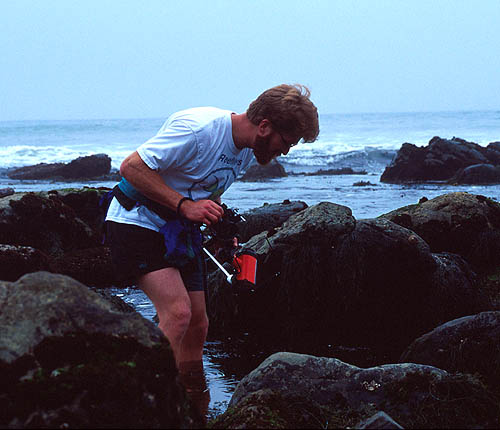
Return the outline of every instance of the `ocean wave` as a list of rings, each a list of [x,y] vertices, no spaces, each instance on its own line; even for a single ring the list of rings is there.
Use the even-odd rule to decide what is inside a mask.
[[[389,164],[397,153],[397,149],[391,149],[368,147],[331,154],[323,153],[319,151],[311,150],[304,150],[300,152],[291,153],[285,157],[280,158],[280,163],[294,171],[298,171],[302,167],[310,171],[314,168],[344,168],[349,167],[358,170],[364,170],[373,173],[379,173]]]
[[[44,146],[18,145],[0,147],[0,169],[7,169],[32,165],[43,163],[67,163],[79,157],[91,155],[99,153],[105,153],[111,157],[112,161],[112,168],[118,169],[124,158],[132,152],[128,149],[118,149],[114,151],[106,151],[92,150],[63,146]]]

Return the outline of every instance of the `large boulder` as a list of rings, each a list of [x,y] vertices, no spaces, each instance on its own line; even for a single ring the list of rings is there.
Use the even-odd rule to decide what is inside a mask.
[[[59,199],[66,205],[72,208],[77,216],[85,222],[96,231],[101,231],[104,221],[105,216],[104,207],[100,204],[105,198],[110,189],[105,187],[94,188],[86,187],[79,189],[69,188],[65,189],[53,190],[46,193],[40,193],[45,196],[55,196]]]
[[[465,258],[477,272],[486,272],[493,271],[500,266],[500,204],[486,197],[462,192],[457,192],[442,195],[418,204],[397,209],[380,216],[415,232],[427,242],[433,252],[439,252],[446,251],[459,254]]]
[[[99,204],[109,190],[85,188],[80,190],[72,189],[35,193],[18,193],[0,199],[0,245],[0,260],[6,263],[0,269],[0,279],[13,281],[23,274],[41,270],[45,270],[68,275],[88,285],[107,287],[114,283],[109,249],[102,244],[105,209]]]
[[[96,154],[88,156],[80,157],[68,163],[52,163],[50,164],[42,163],[35,165],[22,167],[8,172],[7,174],[11,179],[24,180],[61,179],[71,180],[80,179],[91,179],[103,176],[109,174],[111,169],[111,158],[105,154]]]
[[[243,213],[242,215],[246,221],[238,223],[238,234],[239,232],[241,242],[246,242],[252,237],[264,231],[271,231],[280,226],[292,215],[293,215],[308,207],[307,203],[300,201],[292,201],[286,200],[281,203],[265,204],[258,208],[252,209]]]
[[[496,146],[491,146],[487,149],[475,143],[466,141],[460,138],[444,139],[436,136],[431,139],[427,147],[421,147],[408,143],[404,143],[394,159],[382,174],[380,181],[390,183],[406,183],[432,181],[446,181],[455,175],[459,170],[475,164],[482,164],[495,163],[500,153],[496,151]]]
[[[448,180],[449,183],[454,184],[464,184],[483,185],[500,184],[500,162],[499,165],[487,164],[479,164],[468,166],[457,171],[453,177]]]
[[[266,165],[261,165],[257,163],[252,164],[246,171],[240,179],[242,181],[254,182],[257,181],[262,181],[275,178],[279,178],[288,176],[284,168],[277,160],[273,159],[271,162]]]
[[[0,325],[2,332],[0,339],[0,377],[2,384],[0,426],[4,428],[23,428],[27,427],[50,428],[184,428],[193,424],[184,392],[177,382],[177,372],[174,357],[167,340],[156,326],[135,312],[122,313],[112,304],[69,277],[41,272],[23,276],[16,283],[0,282]]]
[[[13,188],[9,187],[5,188],[1,188],[0,191],[0,198],[5,197],[11,195],[15,193],[15,191]]]
[[[66,275],[71,277],[86,285],[104,288],[114,286],[115,280],[115,276],[112,265],[110,248],[101,246],[99,247],[89,248],[67,252],[63,255],[52,260],[50,267],[52,272]]]
[[[480,382],[470,375],[452,374],[435,367],[415,364],[391,364],[365,369],[354,366],[333,358],[323,358],[291,353],[278,353],[271,356],[239,383],[231,399],[228,410],[218,418],[213,425],[218,428],[354,428],[358,422],[382,410],[404,428],[495,428],[500,424],[498,399],[491,395]]]
[[[65,204],[55,195],[45,196],[39,193],[18,193],[0,199],[0,243],[33,247],[52,256],[59,256],[68,251],[72,250],[98,246],[102,240],[100,234],[92,229],[89,225],[79,218],[73,209]]]
[[[42,252],[32,247],[0,244],[0,280],[11,281],[15,281],[24,274],[36,271],[50,271],[52,266],[51,258]]]
[[[460,372],[481,375],[485,383],[500,394],[500,311],[490,311],[464,317],[450,321],[421,336],[410,345],[401,356],[400,361],[431,365],[452,372]]]
[[[368,347],[376,352],[375,359],[397,359],[402,351],[412,340],[444,322],[468,314],[472,308],[478,312],[485,309],[486,300],[476,286],[475,275],[460,257],[447,254],[432,255],[426,242],[412,231],[384,219],[355,220],[348,208],[330,203],[322,203],[306,209],[291,217],[271,236],[265,232],[251,238],[245,245],[258,255],[257,289],[248,295],[226,284],[217,273],[209,281],[209,308],[212,332],[226,332],[235,329],[258,336],[260,342],[270,344],[277,348],[320,354],[326,354],[323,348],[341,345],[347,347]]]

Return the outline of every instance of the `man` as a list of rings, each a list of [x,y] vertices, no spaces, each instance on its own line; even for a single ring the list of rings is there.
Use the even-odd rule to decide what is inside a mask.
[[[309,89],[299,85],[280,85],[263,92],[249,107],[246,113],[238,114],[210,107],[189,109],[173,114],[154,137],[142,145],[122,162],[120,173],[124,179],[119,185],[107,213],[107,230],[115,270],[123,282],[134,283],[145,292],[155,306],[159,319],[159,327],[170,341],[180,374],[192,375],[203,371],[202,355],[208,327],[204,293],[206,280],[199,228],[201,224],[211,225],[218,222],[224,214],[219,199],[223,193],[255,157],[258,163],[267,164],[275,157],[286,154],[301,138],[306,142],[314,142],[319,132],[317,109],[309,98]]]

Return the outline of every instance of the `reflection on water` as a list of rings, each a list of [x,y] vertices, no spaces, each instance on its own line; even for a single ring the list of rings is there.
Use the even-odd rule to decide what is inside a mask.
[[[225,411],[237,384],[243,375],[238,375],[232,374],[226,375],[223,371],[220,362],[231,358],[231,354],[225,351],[224,342],[218,340],[206,341],[204,352],[204,363],[205,373],[210,391],[211,398],[209,406],[208,419],[211,419]],[[129,288],[123,289],[111,289],[112,293],[131,305],[145,318],[152,321],[156,313],[154,307],[149,299],[141,290]],[[227,342],[231,342],[230,338]]]

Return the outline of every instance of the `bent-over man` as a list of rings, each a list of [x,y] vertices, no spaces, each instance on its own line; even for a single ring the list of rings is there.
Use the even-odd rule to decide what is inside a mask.
[[[120,170],[123,179],[114,190],[114,196],[107,213],[107,239],[111,249],[114,269],[122,285],[137,285],[152,300],[159,318],[159,327],[171,343],[181,378],[189,392],[203,374],[202,354],[208,328],[205,300],[206,277],[200,226],[216,224],[224,214],[220,202],[221,196],[244,169],[255,159],[263,166],[279,155],[286,155],[301,139],[305,142],[314,142],[319,132],[317,109],[309,98],[309,89],[300,85],[279,85],[264,92],[241,114],[212,107],[202,107],[183,110],[170,116],[155,136],[143,144],[123,161]]]

